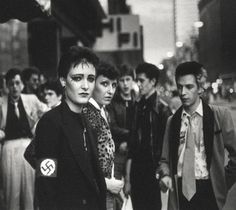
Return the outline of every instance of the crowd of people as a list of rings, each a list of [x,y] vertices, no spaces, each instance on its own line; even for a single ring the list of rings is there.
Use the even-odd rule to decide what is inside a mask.
[[[202,65],[194,61],[182,63],[176,69],[175,78],[177,86],[177,90],[170,103],[165,102],[158,93],[157,88],[160,73],[158,67],[153,64],[145,62],[140,64],[134,69],[125,64],[118,66],[100,60],[92,50],[84,47],[73,46],[62,55],[58,67],[58,80],[47,79],[37,68],[31,67],[21,70],[17,68],[9,69],[4,78],[6,87],[0,98],[1,182],[1,210],[124,210],[125,200],[130,196],[133,210],[162,210],[161,191],[168,192],[168,210],[233,210],[235,206],[233,200],[235,192],[236,168],[236,131],[230,112],[227,108],[207,104],[204,95],[204,84],[206,72]],[[229,188],[231,195],[227,197]]]

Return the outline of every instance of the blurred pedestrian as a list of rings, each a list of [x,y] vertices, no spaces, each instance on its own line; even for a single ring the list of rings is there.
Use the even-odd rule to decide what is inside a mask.
[[[6,74],[6,83],[9,91],[8,95],[3,96],[1,101],[0,108],[1,117],[0,118],[0,132],[1,140],[3,145],[2,150],[2,156],[1,161],[3,181],[3,187],[6,210],[33,209],[34,189],[34,171],[24,159],[23,154],[26,148],[31,141],[33,134],[33,129],[35,124],[47,109],[46,105],[40,102],[36,96],[31,94],[27,95],[21,93],[24,87],[21,76],[21,71],[16,68],[11,68]]]
[[[22,73],[22,77],[24,84],[24,88],[22,93],[29,94],[36,94],[34,95],[38,96],[38,89],[40,84],[39,81],[40,70],[36,67],[31,66],[33,67],[28,67],[24,69],[23,69]]]
[[[43,96],[43,100],[47,105],[49,108],[53,108],[57,106],[61,103],[62,96],[63,94],[63,90],[61,85],[59,81],[57,80],[48,80],[47,82],[43,84],[40,88],[42,90]]]
[[[161,198],[159,185],[155,174],[161,154],[162,144],[166,121],[171,112],[167,104],[157,95],[156,88],[159,76],[159,70],[155,65],[148,63],[141,63],[136,69],[136,79],[140,91],[141,99],[135,106],[134,121],[133,119],[132,133],[127,164],[127,172],[125,182],[125,194],[130,193],[134,210],[154,210],[152,209],[161,210]]]
[[[96,131],[98,138],[98,147],[100,166],[102,168],[103,174],[105,178],[107,189],[107,193],[106,202],[107,210],[115,210],[115,195],[119,193],[123,187],[123,181],[119,180],[114,177],[114,159],[115,145],[111,133],[109,125],[109,118],[105,106],[110,104],[116,90],[119,73],[116,68],[112,65],[101,61],[97,69],[95,88],[93,92],[92,97],[89,101],[88,105],[84,111],[88,120],[89,120],[92,126]]]
[[[132,123],[133,113],[135,100],[137,96],[133,89],[134,75],[134,70],[127,65],[123,65],[119,67],[120,75],[118,81],[118,87],[116,91],[115,95],[111,103],[108,107],[108,110],[110,118],[110,125],[112,134],[115,144],[116,148],[115,161],[115,172],[116,176],[120,179],[125,176],[125,164],[127,157],[128,147],[128,143],[130,138],[130,134]]]
[[[127,158],[128,149],[128,145],[130,137],[130,133],[132,124],[133,113],[135,100],[137,96],[133,89],[134,77],[134,70],[127,65],[121,65],[119,68],[120,75],[118,81],[118,87],[114,97],[111,104],[107,107],[109,112],[110,120],[110,125],[113,138],[115,143],[115,147],[114,172],[116,178],[121,179],[125,177],[125,169]],[[123,202],[123,198],[116,196],[116,210],[121,210]]]
[[[171,97],[169,102],[169,106],[172,112],[173,113],[177,112],[176,111],[181,105],[182,104],[180,99],[178,95],[178,91],[177,90],[173,90],[175,91],[172,91],[172,97]]]
[[[161,186],[164,191],[170,188],[169,195],[169,209],[194,210],[221,210],[225,202],[227,193],[227,184],[230,185],[235,181],[236,175],[236,134],[235,129],[230,112],[227,108],[213,105],[209,106],[201,99],[200,95],[202,95],[201,78],[203,74],[202,69],[202,65],[196,62],[186,62],[179,65],[176,70],[175,77],[179,95],[183,105],[177,110],[175,114],[168,119],[164,140],[161,165],[160,166]],[[229,153],[229,160],[228,165],[224,168],[225,152],[226,148]]]
[[[58,75],[64,90],[64,96],[60,105],[46,113],[40,120],[36,129],[35,144],[35,148],[37,164],[36,171],[37,175],[36,180],[36,191],[40,210],[106,210],[105,203],[105,192],[106,188],[104,178],[99,164],[97,150],[97,141],[96,136],[87,120],[82,113],[83,106],[87,103],[91,95],[95,85],[96,68],[98,61],[98,57],[88,48],[73,46],[61,57],[58,69]]]

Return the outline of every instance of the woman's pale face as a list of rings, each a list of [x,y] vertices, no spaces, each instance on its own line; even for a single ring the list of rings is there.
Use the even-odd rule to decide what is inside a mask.
[[[99,75],[96,80],[95,88],[93,93],[93,97],[96,102],[101,106],[110,104],[116,90],[117,84],[117,80],[112,80],[102,75]]]
[[[65,92],[65,99],[68,105],[72,111],[77,112],[81,112],[82,106],[87,103],[92,93],[95,86],[95,80],[96,72],[95,68],[92,64],[88,63],[81,63],[75,66],[72,66],[68,73],[66,78],[61,78],[61,83],[64,88]]]

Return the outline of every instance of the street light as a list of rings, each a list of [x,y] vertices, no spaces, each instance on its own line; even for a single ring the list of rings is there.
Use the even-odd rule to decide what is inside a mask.
[[[199,28],[203,27],[204,23],[201,21],[196,21],[195,23],[194,21],[194,26],[195,28]]]
[[[162,70],[164,69],[164,65],[162,63],[158,65],[158,67],[161,71]]]
[[[181,47],[183,46],[183,42],[179,41],[176,42],[176,47],[180,48]]]
[[[170,51],[168,52],[167,53],[167,57],[169,58],[173,57],[174,53]]]

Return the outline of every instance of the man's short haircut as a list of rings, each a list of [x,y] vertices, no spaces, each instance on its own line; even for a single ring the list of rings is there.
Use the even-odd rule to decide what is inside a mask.
[[[6,84],[17,75],[19,75],[21,78],[21,70],[18,68],[12,68],[8,70],[5,76],[6,82]]]
[[[159,78],[160,72],[159,68],[153,64],[145,62],[140,64],[139,64],[136,69],[136,75],[139,74],[144,73],[150,80],[155,79],[156,79],[156,81],[155,86],[157,83]]]
[[[63,88],[59,80],[48,80],[47,82],[42,85],[42,89],[43,91],[46,90],[51,90],[55,91],[56,95],[59,96],[59,95],[63,95]]]
[[[113,65],[107,62],[103,61],[101,61],[98,66],[97,69],[97,73],[96,77],[99,77],[97,76],[104,75],[102,76],[106,77],[111,80],[115,80],[119,78],[119,72],[117,68]]]
[[[131,76],[134,80],[134,72],[133,68],[132,68],[129,66],[125,64],[122,65],[118,67],[118,68],[120,72],[120,77],[127,76]]]
[[[27,67],[23,69],[22,74],[22,78],[24,82],[29,81],[30,77],[34,74],[35,74],[39,75],[40,73],[40,71],[37,67],[33,66],[29,66],[31,67]]]
[[[203,65],[199,63],[194,61],[189,61],[191,62],[185,62],[178,65],[176,69],[175,76],[175,80],[177,81],[179,77],[187,75],[194,75],[194,76],[196,79],[197,84],[199,85],[199,80],[203,74]]]
[[[99,62],[99,59],[95,53],[90,49],[85,47],[73,46],[68,50],[68,51],[61,56],[60,61],[58,67],[58,76],[61,77],[66,78],[72,66],[73,68],[81,63],[86,64],[90,63],[91,64],[96,68]]]

